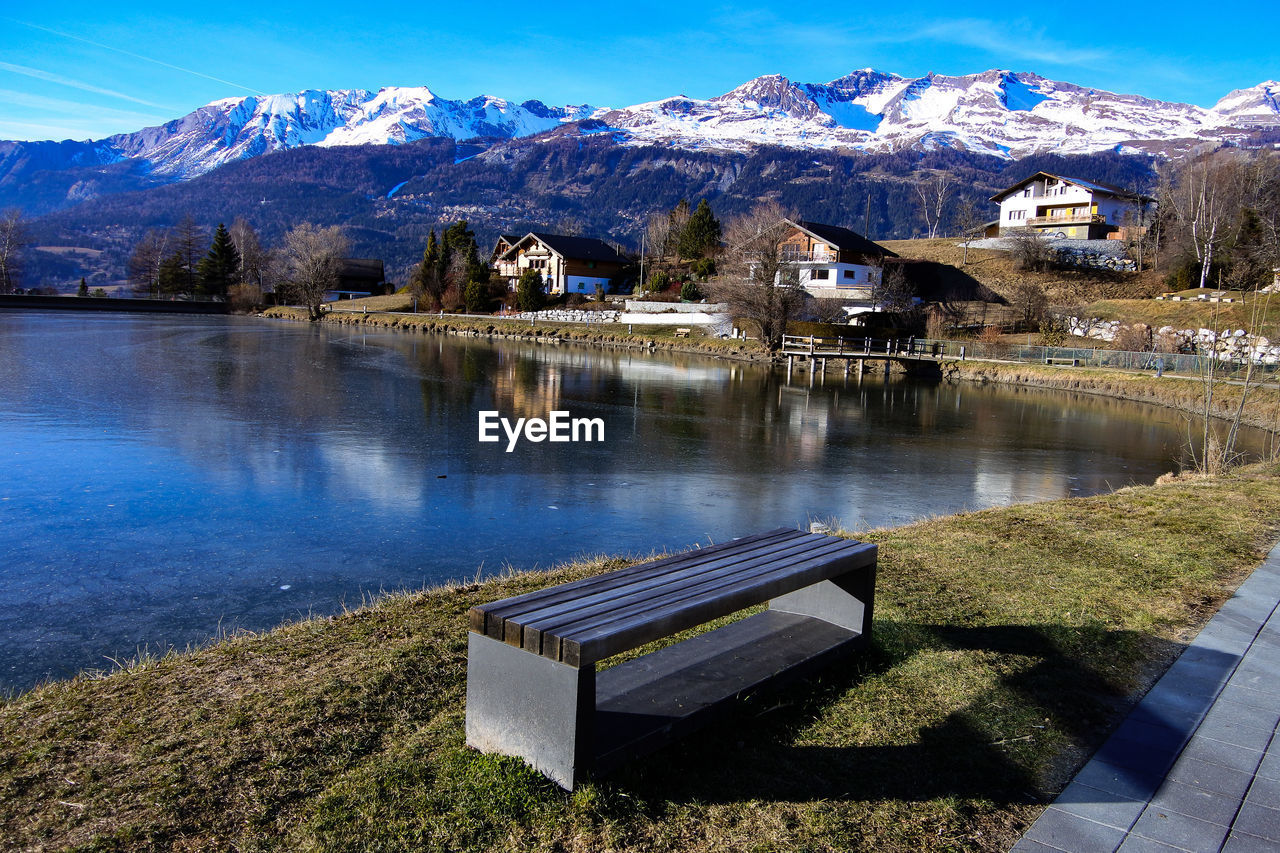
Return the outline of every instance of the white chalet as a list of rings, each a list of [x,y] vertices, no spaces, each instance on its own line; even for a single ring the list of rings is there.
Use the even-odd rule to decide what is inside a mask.
[[[522,237],[502,234],[491,256],[491,263],[498,275],[507,281],[509,289],[514,289],[521,274],[528,269],[538,270],[543,276],[547,293],[552,295],[568,293],[591,294],[598,287],[608,293],[614,280],[631,262],[612,246],[600,239],[532,232]]]
[[[801,220],[782,220],[788,231],[781,244],[781,261],[797,267],[799,284],[815,297],[869,299],[871,290],[880,284],[882,263],[885,257],[897,257],[895,253],[846,228]]]
[[[1038,172],[992,197],[991,201],[1000,204],[999,235],[1027,229],[1051,236],[1081,239],[1117,239],[1125,236],[1126,229],[1141,229],[1151,220],[1154,198],[1096,182]]]

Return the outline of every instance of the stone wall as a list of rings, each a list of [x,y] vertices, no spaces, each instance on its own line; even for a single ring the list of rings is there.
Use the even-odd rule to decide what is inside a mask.
[[[1176,329],[1168,325],[1155,330],[1139,323],[1135,328],[1144,334],[1148,333],[1152,346],[1156,351],[1211,354],[1222,360],[1241,361],[1250,360],[1262,364],[1280,364],[1280,346],[1262,335],[1252,335],[1242,329],[1215,331],[1208,329]],[[1067,331],[1075,336],[1111,342],[1120,335],[1123,325],[1118,321],[1065,317],[1064,321]]]

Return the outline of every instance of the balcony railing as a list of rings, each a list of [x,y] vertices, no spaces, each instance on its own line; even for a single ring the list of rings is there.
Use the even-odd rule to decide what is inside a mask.
[[[835,262],[837,257],[836,255],[824,251],[820,252],[799,250],[783,247],[781,254],[781,261],[791,263],[802,263],[806,262],[821,263]]]
[[[1106,219],[1105,215],[1086,213],[1079,214],[1060,214],[1045,216],[1031,217],[1026,220],[1027,226],[1043,226],[1085,224],[1106,224]]]

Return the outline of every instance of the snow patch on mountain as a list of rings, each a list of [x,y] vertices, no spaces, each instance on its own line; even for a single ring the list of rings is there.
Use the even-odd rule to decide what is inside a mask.
[[[798,83],[776,74],[757,78],[709,100],[678,96],[616,109],[584,105],[553,107],[532,99],[521,104],[486,95],[463,101],[444,99],[425,87],[387,87],[374,92],[356,89],[220,99],[163,125],[94,142],[0,142],[0,180],[20,169],[59,169],[135,160],[151,175],[172,180],[188,179],[230,162],[297,147],[402,144],[427,137],[510,139],[556,131],[556,136],[611,133],[622,144],[747,151],[762,144],[804,149],[883,151],[956,148],[1012,159],[1049,151],[1062,153],[1179,151],[1199,144],[1242,140],[1261,129],[1280,128],[1280,83],[1270,81],[1229,93],[1210,109],[1083,87],[1030,74],[997,69],[970,75],[908,78],[866,67],[824,84]]]
[[[549,107],[536,100],[517,105],[498,98],[483,96],[462,102],[441,98],[425,87],[387,87],[374,92],[364,90],[306,91],[301,93],[221,99],[164,125],[110,138],[107,142],[122,157],[149,160],[156,175],[187,179],[226,163],[281,150],[313,145],[325,147],[372,144],[402,144],[430,136],[464,139],[479,137],[515,138],[544,132],[565,123],[586,118],[595,110],[590,106]]]
[[[670,99],[596,114],[600,119],[626,133],[632,143],[745,150],[763,144],[793,147],[883,151],[953,147],[1014,159],[1049,150],[1067,154],[1115,150],[1175,150],[1206,141],[1223,141],[1244,136],[1252,126],[1280,116],[1280,84],[1268,83],[1231,94],[1211,110],[1051,81],[1036,74],[996,69],[963,77],[931,74],[913,80],[865,68],[826,84],[796,84],[776,74],[758,78],[710,100]]]

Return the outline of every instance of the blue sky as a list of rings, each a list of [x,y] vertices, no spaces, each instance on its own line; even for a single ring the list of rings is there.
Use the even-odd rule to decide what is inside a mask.
[[[1104,4],[1091,15],[1073,3],[1046,10],[1026,3],[962,3],[919,0],[910,4],[778,3],[637,0],[630,3],[420,3],[352,2],[175,4],[145,3],[65,2],[0,6],[0,139],[94,139],[161,123],[218,98],[319,89],[425,85],[441,96],[457,99],[489,94],[515,101],[537,98],[551,104],[628,105],[679,94],[706,99],[762,74],[779,73],[800,82],[825,82],[868,66],[907,76],[974,73],[996,67],[1026,72],[1097,88],[1210,106],[1229,91],[1280,78],[1274,6],[1252,0],[1215,10],[1180,0]]]

